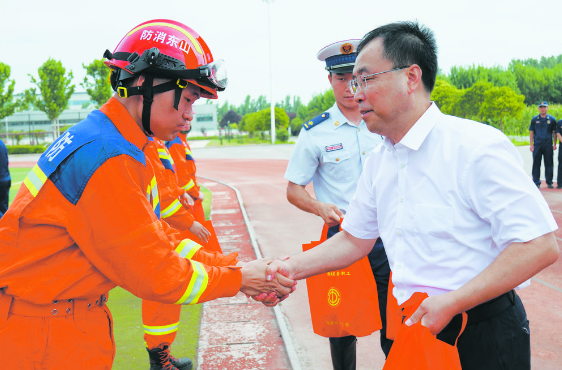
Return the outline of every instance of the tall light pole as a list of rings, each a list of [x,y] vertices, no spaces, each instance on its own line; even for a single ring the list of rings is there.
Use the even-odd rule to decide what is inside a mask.
[[[274,108],[273,87],[273,82],[272,59],[272,50],[271,27],[270,4],[275,0],[262,0],[268,4],[268,18],[269,40],[269,51],[270,73],[270,100],[271,112],[270,116],[271,120],[271,139],[273,145],[275,142],[275,112]]]

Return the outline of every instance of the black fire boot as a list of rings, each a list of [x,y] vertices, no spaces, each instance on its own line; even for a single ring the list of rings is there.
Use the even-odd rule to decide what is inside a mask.
[[[157,348],[150,350],[147,348],[149,355],[151,365],[150,370],[192,370],[194,366],[190,358],[184,358],[178,359],[174,357],[170,354],[169,346],[165,345],[162,349]]]
[[[346,347],[341,348],[334,345],[335,344],[330,343],[330,347],[333,366],[334,370],[356,370],[356,348],[357,340],[356,340]]]

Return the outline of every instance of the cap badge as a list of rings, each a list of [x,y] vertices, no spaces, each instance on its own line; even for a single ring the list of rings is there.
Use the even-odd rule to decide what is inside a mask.
[[[345,43],[341,46],[340,50],[342,54],[351,54],[353,51],[353,45],[350,43]]]

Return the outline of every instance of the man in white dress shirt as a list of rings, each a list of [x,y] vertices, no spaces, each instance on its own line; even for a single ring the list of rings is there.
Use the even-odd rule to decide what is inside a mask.
[[[356,50],[360,40],[352,39],[336,42],[323,48],[317,53],[318,60],[326,62],[326,69],[329,73],[328,77],[336,102],[331,108],[311,120],[304,123],[300,133],[285,174],[288,181],[287,196],[289,202],[302,210],[320,216],[330,227],[327,234],[329,238],[339,232],[340,218],[347,209],[350,201],[354,194],[367,157],[382,140],[381,136],[370,132],[362,119],[356,102],[349,86],[356,57]],[[390,268],[382,241],[379,237],[367,256],[376,282],[382,326],[380,333],[381,348],[387,357],[393,342],[386,337],[386,306]],[[346,336],[337,338],[329,338],[332,362],[334,370],[356,370],[356,336]],[[312,181],[316,199],[311,196],[305,188]]]
[[[268,269],[268,276],[278,271],[296,280],[346,266],[365,256],[377,237],[382,237],[393,274],[394,294],[401,305],[415,292],[426,292],[429,296],[405,324],[410,325],[419,321],[440,339],[450,343],[460,329],[460,313],[468,312],[468,325],[457,343],[462,369],[530,369],[530,342],[528,321],[521,301],[513,289],[526,284],[531,277],[557,260],[559,251],[553,232],[557,226],[545,200],[524,171],[521,158],[512,144],[500,131],[479,123],[442,114],[430,98],[437,72],[437,48],[432,32],[416,23],[400,22],[379,27],[367,34],[360,43],[351,85],[364,120],[370,131],[386,136],[383,145],[377,147],[366,163],[355,195],[348,208],[342,232],[316,248],[283,261],[274,261]]]

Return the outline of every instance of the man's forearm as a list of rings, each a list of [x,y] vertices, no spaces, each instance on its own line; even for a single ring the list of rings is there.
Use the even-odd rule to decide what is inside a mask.
[[[345,268],[367,255],[370,251],[376,240],[376,239],[371,240],[357,239],[344,231],[335,235],[323,243],[308,251],[293,256],[285,262],[291,267],[291,279],[298,280],[323,273]]]
[[[512,243],[483,271],[456,291],[452,292],[457,303],[456,312],[463,312],[480,304],[488,301],[516,287],[556,261],[559,254],[559,249],[553,233],[550,233],[525,243]]]
[[[289,181],[287,189],[287,198],[289,202],[298,208],[306,212],[314,214],[319,216],[316,206],[318,202],[316,199],[312,198],[305,188],[306,187],[290,182]]]

